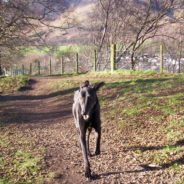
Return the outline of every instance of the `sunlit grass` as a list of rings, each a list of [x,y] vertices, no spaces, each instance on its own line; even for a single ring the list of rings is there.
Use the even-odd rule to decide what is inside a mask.
[[[22,138],[25,137],[21,133],[16,131],[12,132],[8,131],[9,130],[5,128],[1,130],[0,143],[0,148],[1,152],[0,159],[0,184],[14,184],[12,183],[18,184],[22,183],[26,184],[30,184],[34,183],[36,184],[40,184],[44,183],[45,177],[49,177],[49,173],[45,171],[45,174],[42,174],[43,167],[44,163],[44,156],[45,148],[37,146],[32,138],[28,136],[29,137]]]
[[[28,84],[29,77],[27,76],[15,76],[11,77],[6,77],[0,78],[0,93],[7,93],[14,92],[19,90],[23,87],[27,86]]]

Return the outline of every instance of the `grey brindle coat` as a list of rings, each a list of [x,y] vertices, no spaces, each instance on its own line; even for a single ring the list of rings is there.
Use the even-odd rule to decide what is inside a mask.
[[[88,158],[88,155],[91,156],[89,148],[89,138],[92,128],[94,128],[96,133],[96,146],[95,155],[101,154],[100,153],[100,148],[101,130],[100,109],[100,107],[96,92],[97,92],[99,88],[103,86],[106,83],[102,82],[94,85],[89,84],[89,81],[85,81],[80,87],[80,89],[75,92],[74,97],[74,101],[72,110],[76,127],[79,129],[81,146],[84,160],[85,176],[86,177],[90,179],[91,177],[91,173],[90,166]],[[86,143],[86,133],[88,130],[87,141]]]

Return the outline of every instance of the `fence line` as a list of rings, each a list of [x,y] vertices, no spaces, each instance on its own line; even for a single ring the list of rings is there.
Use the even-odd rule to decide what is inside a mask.
[[[67,73],[72,72],[79,73],[89,71],[101,71],[106,69],[111,70],[111,73],[117,69],[131,69],[131,63],[129,54],[122,54],[122,50],[118,50],[118,45],[113,44],[99,53],[98,54],[97,50],[89,50],[85,53],[66,54],[59,57],[49,56],[49,59],[37,59],[32,62],[31,63],[19,66],[17,65],[13,67],[8,70],[4,70],[4,75],[20,75],[24,74],[35,75],[54,75]],[[136,61],[136,70],[154,70],[161,73],[165,71],[172,72],[184,72],[184,57],[179,59],[177,65],[177,58],[175,59],[167,56],[166,50],[163,44],[159,45],[157,44],[148,49],[152,50],[151,54],[147,53],[143,53],[144,50],[137,56]],[[152,54],[154,56],[149,56]]]

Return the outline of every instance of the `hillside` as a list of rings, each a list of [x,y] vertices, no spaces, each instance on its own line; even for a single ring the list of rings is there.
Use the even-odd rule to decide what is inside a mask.
[[[55,29],[51,29],[49,34],[47,34],[46,39],[49,43],[53,44],[62,45],[83,44],[87,42],[88,42],[89,34],[89,30],[88,28],[90,24],[89,17],[88,17],[92,12],[97,1],[97,0],[75,0],[71,1],[66,1],[69,3],[69,7],[70,7],[65,13],[60,15],[57,19],[51,22],[51,25],[61,25],[62,21],[64,26],[66,22],[63,18],[63,17],[67,17],[71,20],[72,28],[63,31]],[[134,6],[138,8],[138,9],[142,7],[147,7],[149,6],[147,2],[143,0],[133,0],[133,2]],[[160,11],[161,7],[161,5],[157,0],[153,0],[151,8],[152,12],[156,12]],[[174,17],[176,13],[171,8],[166,18],[173,20]]]
[[[62,25],[63,28],[67,27],[71,25],[71,29],[61,29],[49,28],[49,31],[48,28],[43,29],[43,32],[44,38],[49,44],[54,45],[66,45],[81,44],[86,42],[88,37],[88,32],[86,28],[88,23],[88,16],[90,13],[94,5],[94,1],[93,0],[89,1],[85,2],[87,1],[76,1],[70,2],[70,8],[64,13],[57,17],[53,20],[52,21],[48,21],[48,25],[49,24],[56,27]],[[67,19],[64,18],[68,17],[67,18]]]

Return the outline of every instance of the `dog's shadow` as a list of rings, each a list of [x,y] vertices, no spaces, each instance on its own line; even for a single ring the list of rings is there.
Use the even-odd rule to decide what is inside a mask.
[[[92,177],[93,180],[97,180],[113,175],[111,176],[116,175],[130,173],[139,173],[147,171],[149,169],[143,168],[139,170],[125,171],[114,171],[98,174],[94,174]]]

